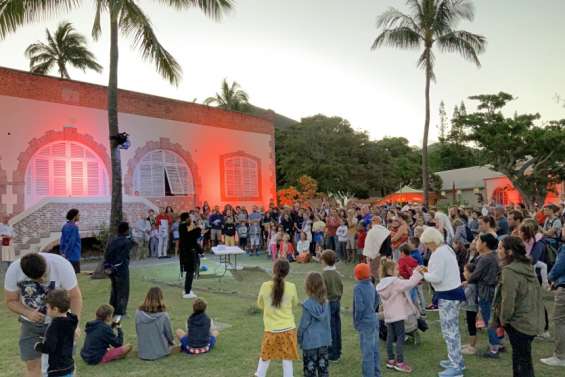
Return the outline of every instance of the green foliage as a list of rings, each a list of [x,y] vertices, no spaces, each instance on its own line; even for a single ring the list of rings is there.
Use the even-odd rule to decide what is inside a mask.
[[[93,53],[89,51],[86,45],[86,38],[75,30],[70,22],[62,22],[58,26],[53,36],[50,31],[46,28],[46,35],[47,43],[39,42],[30,45],[25,51],[25,55],[29,59],[30,71],[33,73],[44,75],[54,68],[58,69],[61,78],[70,79],[67,67],[68,64],[85,72],[88,68],[97,72],[102,72],[102,66],[97,62]]]
[[[296,186],[301,176],[306,175],[318,181],[319,191],[326,192],[349,191],[360,197],[381,196],[397,190],[404,185],[417,185],[422,183],[418,178],[419,174],[420,154],[418,150],[410,146],[405,138],[386,138],[376,142],[370,140],[366,133],[354,131],[348,121],[338,117],[327,117],[322,114],[303,119],[300,123],[276,131],[276,150],[278,183],[280,187]]]
[[[453,121],[467,131],[466,140],[474,143],[478,146],[483,157],[496,170],[506,175],[520,193],[526,205],[532,207],[534,203],[543,203],[545,196],[552,185],[565,179],[565,120],[550,122],[543,127],[535,126],[540,117],[539,114],[517,114],[512,117],[507,117],[501,112],[507,103],[515,99],[512,95],[503,92],[493,95],[477,95],[469,98],[479,101],[478,112],[468,115],[461,115]]]
[[[249,98],[248,94],[244,91],[238,83],[234,81],[230,85],[226,79],[222,80],[221,92],[212,97],[208,97],[204,102],[205,105],[214,105],[225,110],[246,112],[250,111]]]
[[[480,165],[482,164],[481,155],[478,150],[465,145],[455,143],[448,141],[431,145],[429,146],[429,161],[430,171],[435,172],[462,168]]]

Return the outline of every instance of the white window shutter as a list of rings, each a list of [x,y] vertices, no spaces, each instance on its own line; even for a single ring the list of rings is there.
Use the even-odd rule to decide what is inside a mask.
[[[253,159],[241,156],[224,159],[224,183],[226,196],[240,199],[255,198],[259,196],[259,192],[258,171],[259,167],[257,162]]]
[[[34,179],[34,183],[35,188],[34,197],[41,197],[46,196],[50,194],[49,189],[49,160],[45,159],[39,159],[39,158],[35,160]]]
[[[88,196],[96,196],[100,194],[100,181],[99,166],[97,162],[93,161],[87,161],[87,191]]]
[[[67,181],[68,183],[67,174],[67,164],[66,160],[60,159],[52,159],[53,165],[52,182],[53,182],[51,191],[50,195],[57,196],[67,196],[68,194]]]
[[[71,196],[84,196],[84,166],[83,161],[71,161]]]

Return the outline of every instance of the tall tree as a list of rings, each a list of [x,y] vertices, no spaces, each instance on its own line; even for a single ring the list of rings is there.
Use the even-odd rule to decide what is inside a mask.
[[[102,72],[102,66],[97,62],[93,53],[87,49],[87,45],[86,38],[75,30],[70,22],[62,22],[58,26],[53,36],[47,28],[46,33],[47,44],[39,41],[30,45],[25,51],[25,55],[29,59],[30,71],[33,73],[44,75],[48,74],[53,68],[57,69],[61,78],[70,79],[70,76],[68,72],[67,65],[80,69],[84,72],[88,69],[98,72]]]
[[[527,207],[532,209],[535,203],[543,204],[546,195],[553,185],[565,181],[565,120],[550,122],[543,127],[536,126],[535,122],[540,118],[539,114],[523,114],[506,117],[501,110],[515,97],[506,93],[500,93],[495,95],[480,95],[469,98],[479,101],[478,111],[472,114],[460,116],[453,121],[468,129],[466,141],[474,142],[480,149],[485,159],[496,170],[507,176],[518,191]]]
[[[377,26],[381,31],[372,45],[372,50],[384,46],[407,49],[424,49],[418,60],[418,66],[425,71],[425,113],[424,132],[422,150],[422,175],[425,205],[429,205],[428,155],[427,151],[430,120],[430,87],[431,81],[435,81],[435,58],[432,47],[437,46],[440,52],[456,52],[468,60],[480,66],[478,55],[484,51],[486,46],[486,41],[485,37],[462,30],[454,29],[461,20],[473,21],[474,17],[474,8],[470,0],[407,0],[406,2],[411,14],[405,14],[394,8],[389,9],[378,17]]]
[[[101,19],[103,14],[108,14],[110,29],[110,59],[108,89],[108,123],[110,139],[112,174],[112,188],[110,229],[114,233],[122,219],[122,177],[119,138],[118,113],[118,62],[119,54],[118,37],[120,33],[132,38],[133,47],[140,50],[142,58],[152,62],[159,73],[172,84],[177,85],[181,78],[181,67],[174,58],[160,43],[153,29],[151,21],[135,0],[96,0],[96,7],[92,32],[94,39],[98,39],[101,34]],[[67,12],[79,6],[85,2],[78,0],[39,0],[35,1],[17,0],[0,0],[0,40],[6,37],[7,33],[15,31],[19,26],[54,14]],[[179,10],[198,8],[206,15],[215,20],[220,20],[225,12],[232,8],[233,0],[157,0],[161,3]]]
[[[240,111],[244,112],[249,110],[249,96],[241,87],[237,82],[233,81],[230,86],[226,78],[222,81],[221,92],[212,97],[208,97],[203,103],[207,105],[214,105],[225,110],[236,111]]]
[[[447,136],[448,130],[448,125],[447,114],[445,110],[445,105],[443,101],[440,102],[439,111],[439,138],[440,142],[444,142]]]

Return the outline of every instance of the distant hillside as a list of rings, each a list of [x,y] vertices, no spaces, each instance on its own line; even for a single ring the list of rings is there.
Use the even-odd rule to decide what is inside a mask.
[[[295,120],[282,115],[277,113],[272,110],[268,109],[264,109],[250,104],[250,109],[249,113],[253,115],[263,117],[270,113],[274,113],[274,124],[275,128],[282,129],[287,128],[291,125],[299,122]]]

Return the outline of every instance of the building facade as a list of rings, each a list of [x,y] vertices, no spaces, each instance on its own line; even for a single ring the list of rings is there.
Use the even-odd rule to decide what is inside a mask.
[[[85,234],[98,232],[109,220],[111,170],[105,87],[0,68],[0,221],[7,221],[15,229],[12,256],[42,248],[57,238],[67,210],[75,206],[82,212],[80,228]],[[271,120],[180,101],[127,91],[119,91],[119,129],[130,134],[131,146],[126,150],[121,150],[121,161],[124,201],[124,216],[132,222],[149,210],[171,205],[177,213],[208,202],[210,206],[230,204],[249,206],[256,205],[265,206],[276,197],[274,130]]]

